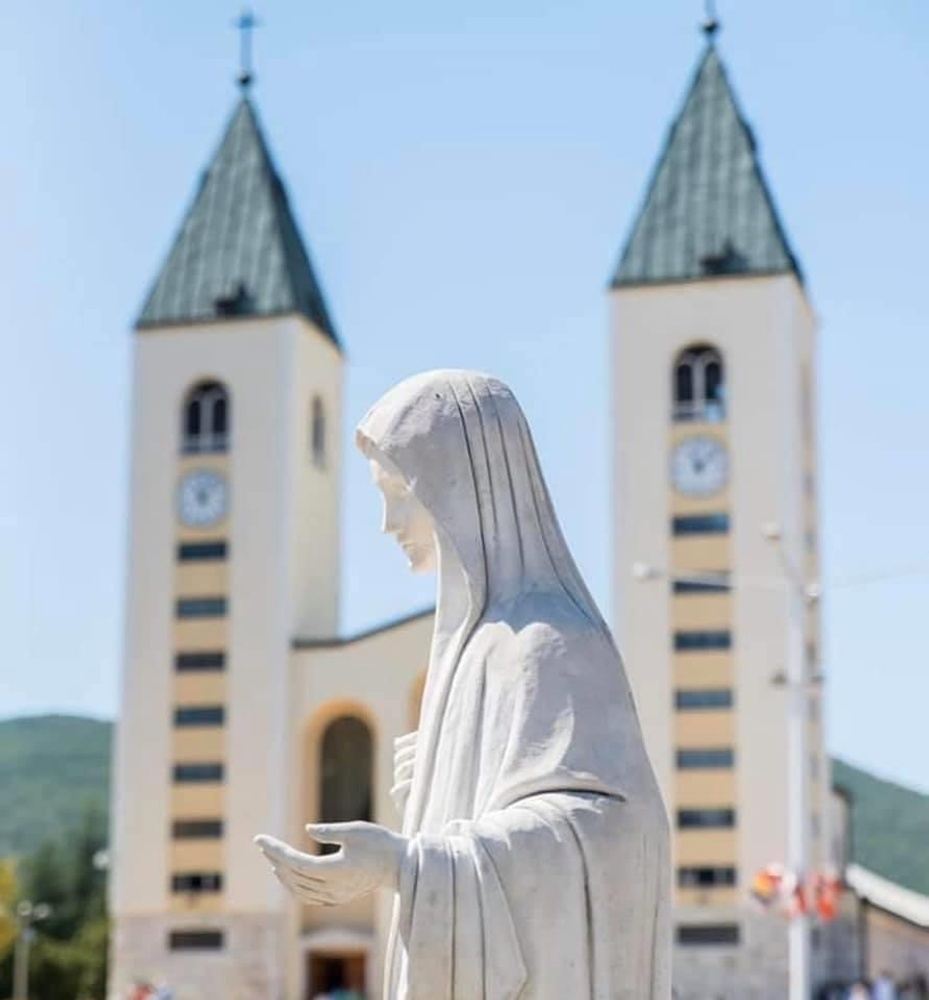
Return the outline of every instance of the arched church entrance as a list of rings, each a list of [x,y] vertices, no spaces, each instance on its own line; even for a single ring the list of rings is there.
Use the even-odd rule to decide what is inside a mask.
[[[308,991],[306,995],[307,1000],[317,1000],[336,996],[345,1000],[366,1000],[366,955],[361,952],[349,952],[309,951],[307,955],[308,967],[307,971]]]
[[[371,821],[374,817],[374,788],[375,742],[373,729],[361,707],[349,702],[327,704],[313,718],[306,730],[304,800],[304,822],[328,822]],[[305,908],[303,923],[304,939],[303,1000],[337,997],[341,1000],[364,1000],[369,996],[370,962],[370,932],[374,919],[373,900],[363,900],[327,911],[328,920],[322,922],[319,908]],[[320,845],[320,854],[338,851],[337,845]]]

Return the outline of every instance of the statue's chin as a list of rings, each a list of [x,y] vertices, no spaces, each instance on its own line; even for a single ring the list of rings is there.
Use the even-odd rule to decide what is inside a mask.
[[[430,549],[428,550],[417,548],[404,548],[404,553],[408,561],[408,565],[411,572],[415,574],[426,574],[434,571],[436,567],[435,553]]]

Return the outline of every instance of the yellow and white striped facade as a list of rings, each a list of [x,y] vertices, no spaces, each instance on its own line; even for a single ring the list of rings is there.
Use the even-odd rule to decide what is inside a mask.
[[[682,996],[703,996],[712,983],[728,997],[759,978],[775,996],[786,972],[786,921],[781,917],[763,918],[749,894],[753,877],[763,866],[789,861],[788,822],[799,798],[789,782],[788,690],[781,681],[794,657],[803,657],[807,760],[803,772],[804,826],[810,867],[820,867],[826,859],[827,763],[824,751],[817,656],[818,628],[815,604],[800,615],[777,546],[765,536],[765,526],[778,525],[785,555],[806,581],[818,580],[812,386],[815,373],[815,320],[802,286],[794,274],[730,276],[613,290],[612,365],[614,413],[614,582],[616,635],[631,679],[648,746],[672,821],[677,936],[675,974]],[[727,450],[728,478],[712,495],[690,496],[675,486],[671,470],[672,449],[690,437],[715,439]],[[693,347],[711,347],[723,363],[724,405],[682,415],[675,401],[675,365]],[[674,582],[718,576],[728,584],[718,589],[682,588]],[[707,692],[726,695],[703,704]]]

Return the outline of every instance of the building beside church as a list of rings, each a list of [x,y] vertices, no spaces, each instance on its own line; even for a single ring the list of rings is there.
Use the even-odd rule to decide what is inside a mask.
[[[393,739],[415,727],[433,623],[427,611],[347,639],[338,635],[343,349],[249,94],[244,89],[142,310],[134,334],[131,516],[125,653],[113,806],[111,995],[122,998],[136,981],[166,983],[178,1000],[305,1000],[338,987],[376,996],[389,918],[389,898],[369,898],[342,908],[301,908],[271,878],[251,837],[264,830],[300,844],[306,821],[365,819],[396,825],[390,794]],[[612,281],[615,628],[675,832],[676,984],[680,997],[784,997],[788,925],[751,907],[752,874],[771,862],[786,861],[798,834],[812,867],[829,861],[829,768],[823,746],[817,606],[788,584],[818,579],[815,425],[815,321],[803,276],[761,171],[757,148],[711,38],[664,148]],[[831,953],[818,929],[809,929],[813,979],[828,979]],[[803,760],[791,759],[790,711],[802,713]]]

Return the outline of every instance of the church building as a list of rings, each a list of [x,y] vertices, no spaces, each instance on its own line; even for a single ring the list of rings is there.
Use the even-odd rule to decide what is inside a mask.
[[[279,886],[251,839],[260,830],[306,846],[305,822],[362,819],[398,825],[391,798],[393,739],[415,728],[432,630],[429,611],[348,638],[338,635],[343,355],[340,340],[246,82],[142,309],[134,333],[131,507],[125,652],[114,789],[111,996],[123,998],[137,981],[166,984],[179,1000],[307,1000],[339,988],[377,996],[391,903],[387,895],[340,907],[302,908]],[[614,626],[673,828],[676,990],[679,997],[786,997],[790,934],[815,983],[828,974],[828,947],[820,927],[764,913],[750,898],[754,875],[773,863],[823,869],[832,855],[828,824],[830,781],[823,740],[817,603],[816,324],[805,281],[760,166],[757,142],[737,102],[711,31],[611,281]]]
[[[830,792],[822,725],[817,596],[818,564],[815,443],[816,323],[805,280],[762,172],[754,133],[742,114],[709,25],[704,53],[667,138],[611,283],[614,513],[614,628],[633,686],[648,748],[662,788],[673,831],[676,926],[675,984],[683,997],[787,997],[788,933],[814,973],[823,971],[823,935],[806,922],[765,915],[749,895],[755,875],[774,863],[795,871],[823,871],[829,859],[825,828]]]
[[[341,985],[366,994],[378,980],[390,900],[370,898],[340,909],[300,908],[275,881],[251,839],[262,830],[305,844],[304,823],[318,819],[398,821],[387,792],[392,782],[392,740],[414,727],[431,634],[431,613],[348,639],[338,637],[343,355],[341,345],[248,92],[236,106],[136,324],[134,344],[131,510],[125,660],[116,757],[114,815],[112,995],[123,998],[137,981],[166,983],[178,998],[307,998]]]

